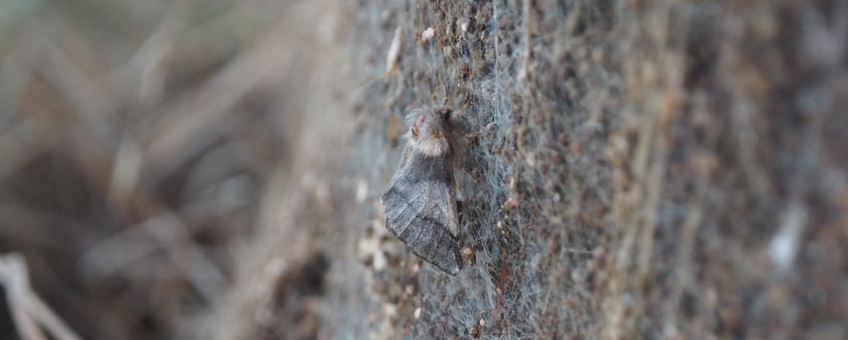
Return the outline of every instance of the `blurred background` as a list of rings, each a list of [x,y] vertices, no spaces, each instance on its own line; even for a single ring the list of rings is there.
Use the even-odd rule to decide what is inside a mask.
[[[270,192],[283,189],[288,173],[295,167],[292,143],[299,138],[301,118],[314,61],[316,33],[329,28],[319,22],[318,3],[298,4],[295,1],[51,1],[10,0],[0,2],[0,251],[5,255],[4,287],[7,299],[0,310],[0,339],[19,337],[12,320],[42,319],[46,310],[32,314],[14,309],[26,309],[27,302],[14,301],[35,299],[12,283],[23,275],[15,264],[24,259],[32,288],[74,332],[86,339],[174,339],[198,334],[191,321],[212,315],[234,283],[237,257],[249,247],[249,239],[257,231],[264,203]],[[271,213],[277,206],[264,204]]]

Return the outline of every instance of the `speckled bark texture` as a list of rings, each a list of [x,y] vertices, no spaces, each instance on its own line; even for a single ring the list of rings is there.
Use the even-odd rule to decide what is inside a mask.
[[[848,70],[848,6],[841,2],[729,1],[723,2],[519,0],[435,1],[360,1],[323,4],[330,18],[315,25],[332,32],[310,87],[295,175],[273,228],[264,229],[252,267],[241,275],[221,338],[416,339],[472,338],[501,339],[815,338],[840,339],[848,337],[848,137]],[[456,277],[447,276],[415,256],[386,230],[379,200],[403,153],[404,117],[412,108],[446,106],[458,113],[456,184],[461,228],[460,245],[474,251]],[[398,28],[401,36],[397,58],[388,55]]]

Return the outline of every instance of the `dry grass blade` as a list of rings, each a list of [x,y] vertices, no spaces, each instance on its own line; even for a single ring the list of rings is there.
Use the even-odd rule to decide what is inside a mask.
[[[7,292],[7,299],[19,333],[24,340],[46,340],[47,338],[37,326],[35,322],[46,328],[52,336],[59,340],[78,340],[82,339],[51,310],[31,288],[29,284],[29,276],[26,264],[22,255],[15,253],[11,253],[0,258],[0,280]]]
[[[46,141],[38,136],[42,134],[41,128],[35,118],[30,118],[19,123],[10,129],[0,134],[0,155],[3,155],[3,162],[0,162],[0,180],[1,180],[16,172],[36,158],[48,147],[49,140]]]
[[[213,125],[220,123],[236,103],[244,97],[246,93],[271,76],[278,77],[291,65],[294,54],[291,50],[280,49],[280,42],[276,39],[267,38],[261,44],[234,59],[200,88],[162,109],[164,118],[148,135],[151,139],[148,151],[149,162],[158,167],[166,165],[170,167],[182,164],[181,160],[196,152],[198,137],[216,130]]]
[[[205,256],[198,246],[192,242],[184,224],[180,220],[178,216],[171,214],[166,214],[143,222],[144,227],[161,243],[172,261],[183,270],[191,281],[207,300],[211,302],[217,301],[216,297],[220,296],[226,286],[223,274],[217,266]]]

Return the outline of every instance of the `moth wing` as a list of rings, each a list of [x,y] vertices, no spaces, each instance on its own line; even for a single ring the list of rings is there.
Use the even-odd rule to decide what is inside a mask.
[[[380,198],[384,207],[385,223],[388,230],[406,244],[409,249],[418,256],[431,263],[448,274],[455,275],[459,272],[461,264],[458,238],[459,232],[453,177],[450,161],[446,156],[431,156],[412,151],[392,179],[387,190]]]

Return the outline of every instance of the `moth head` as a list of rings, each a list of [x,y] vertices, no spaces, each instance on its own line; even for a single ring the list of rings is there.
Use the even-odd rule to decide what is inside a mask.
[[[418,114],[413,123],[411,129],[412,136],[417,139],[419,135],[419,131],[421,131],[425,128],[425,124],[427,119],[427,115],[426,112],[421,112],[423,113]]]
[[[450,118],[451,110],[446,108],[434,109],[414,109],[406,119],[410,127],[409,134],[409,142],[413,145],[429,154],[441,154],[450,151],[447,133],[447,120]]]
[[[437,110],[425,109],[412,110],[411,114],[412,122],[410,132],[413,139],[417,140],[419,137],[428,139],[433,138],[439,139],[444,137],[444,131],[446,127],[446,121],[450,118],[451,110],[446,108],[436,109]]]

